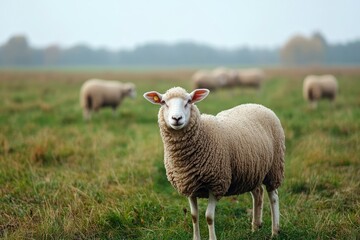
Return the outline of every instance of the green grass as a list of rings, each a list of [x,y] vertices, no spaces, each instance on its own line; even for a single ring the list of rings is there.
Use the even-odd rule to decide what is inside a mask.
[[[143,73],[115,71],[66,72],[56,71],[8,71],[2,70],[0,77],[0,237],[6,239],[192,239],[192,226],[187,199],[176,192],[167,181],[163,164],[163,148],[157,124],[157,107],[146,102],[141,96],[145,91],[154,90],[161,92],[173,86],[181,86],[191,90],[190,71],[172,71]],[[260,103],[274,110],[281,120],[286,133],[286,179],[279,190],[282,231],[278,239],[360,239],[360,76],[342,74],[338,77],[340,86],[340,94],[334,106],[325,101],[320,102],[317,110],[311,110],[303,100],[301,90],[302,82],[300,77],[275,76],[265,83],[260,92],[247,89],[235,89],[212,92],[206,100],[197,105],[202,112],[215,114],[224,109],[248,102]],[[99,77],[133,82],[137,85],[138,97],[134,100],[126,99],[115,117],[109,109],[101,111],[89,122],[83,122],[78,100],[78,93],[82,82],[89,77]],[[216,212],[216,228],[218,239],[268,239],[271,234],[269,202],[265,197],[264,227],[255,233],[251,233],[251,198],[249,193],[240,196],[224,198],[219,202]],[[200,200],[200,225],[202,237],[206,240],[208,233],[205,218],[206,200]]]

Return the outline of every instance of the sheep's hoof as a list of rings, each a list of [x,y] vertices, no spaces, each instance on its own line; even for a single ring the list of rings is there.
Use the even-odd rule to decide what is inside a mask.
[[[278,230],[274,230],[273,229],[271,238],[275,238],[279,235],[280,231],[280,229],[276,229]]]
[[[262,223],[258,224],[252,223],[252,232],[254,232],[261,228],[262,228]]]

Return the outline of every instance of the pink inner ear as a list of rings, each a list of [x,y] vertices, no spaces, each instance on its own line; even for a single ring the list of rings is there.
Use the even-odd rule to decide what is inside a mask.
[[[196,101],[200,99],[202,99],[202,97],[208,92],[205,90],[196,90],[192,99],[192,101]]]
[[[148,93],[147,96],[148,98],[152,100],[152,101],[156,103],[160,103],[161,101],[161,100],[157,93],[151,92],[152,93]]]

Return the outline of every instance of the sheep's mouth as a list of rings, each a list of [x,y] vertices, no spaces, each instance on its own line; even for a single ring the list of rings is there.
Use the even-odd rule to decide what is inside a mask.
[[[179,130],[183,128],[184,127],[184,123],[173,123],[175,124],[170,124],[170,127],[174,129],[175,130]]]

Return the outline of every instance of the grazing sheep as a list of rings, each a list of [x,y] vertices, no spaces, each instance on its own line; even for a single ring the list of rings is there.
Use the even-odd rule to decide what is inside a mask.
[[[199,70],[193,74],[192,78],[194,85],[195,88],[207,88],[213,90],[217,89],[217,88],[221,87],[221,85],[218,80],[218,79],[213,76],[212,72],[203,70]]]
[[[336,97],[338,90],[338,84],[336,78],[332,75],[323,75],[319,76],[313,75],[309,75],[304,79],[303,86],[303,95],[305,100],[309,101],[310,105],[313,109],[317,107],[317,102],[321,99],[329,99],[332,101],[334,101]]]
[[[220,68],[215,68],[211,73],[212,77],[215,79],[218,84],[219,87],[226,87],[231,85],[230,82],[229,70],[223,67],[218,67]]]
[[[158,115],[158,122],[164,147],[164,161],[167,177],[171,184],[180,193],[188,197],[191,210],[193,225],[193,239],[200,239],[197,198],[209,198],[206,216],[210,239],[216,239],[214,221],[216,203],[224,196],[235,195],[247,192],[251,192],[253,199],[253,212],[252,227],[254,231],[262,225],[263,189],[261,184],[265,185],[270,200],[272,220],[272,235],[277,235],[279,231],[279,202],[277,189],[281,184],[284,177],[284,165],[285,139],[283,130],[280,122],[276,115],[269,108],[256,104],[244,104],[219,113],[215,116],[200,113],[195,103],[204,99],[210,91],[206,89],[197,89],[189,94],[183,88],[175,87],[163,94],[153,91],[145,93],[144,97],[153,104],[161,105]]]
[[[265,79],[265,73],[260,69],[243,69],[238,71],[238,86],[251,87],[256,88],[260,88],[260,87],[262,83]]]
[[[235,86],[239,85],[239,74],[237,70],[233,69],[229,69],[227,73],[228,75],[227,81],[226,83],[226,87],[232,88],[233,87],[237,87]]]
[[[111,107],[115,113],[116,108],[120,105],[124,97],[129,96],[133,98],[136,96],[135,85],[132,83],[122,83],[118,81],[105,80],[95,79],[90,79],[83,84],[80,91],[80,103],[83,110],[83,115],[84,119],[91,119],[91,111],[97,111],[101,108],[106,107]]]

